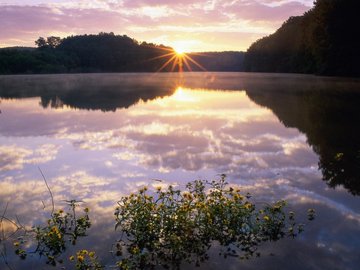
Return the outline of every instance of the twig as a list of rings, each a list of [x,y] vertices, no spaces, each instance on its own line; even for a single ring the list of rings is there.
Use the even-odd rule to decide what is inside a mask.
[[[5,246],[4,247],[4,252],[1,252],[0,254],[5,264],[8,268],[8,269],[13,270],[13,269],[10,265],[7,259],[7,256]]]
[[[0,219],[0,226],[2,230],[2,233],[3,239],[0,238],[0,241],[5,239],[5,234],[4,227],[2,225],[3,220],[5,217],[9,203],[8,201],[6,204],[6,206]]]
[[[7,202],[4,210],[0,218],[0,225],[2,237],[0,237],[0,244],[1,242],[3,247],[3,250],[0,251],[0,255],[3,259],[4,263],[8,266],[9,269],[11,269],[10,265],[8,264],[7,259],[6,248],[5,243],[2,243],[4,241],[5,241],[9,239],[17,233],[20,229],[21,228],[17,223],[10,219],[5,216],[8,208],[9,202]],[[5,231],[3,223],[4,220],[15,226],[16,228],[13,232],[8,235],[5,235]]]
[[[9,236],[9,238],[16,233],[19,229],[18,225],[14,222],[6,217],[5,216],[8,208],[9,202],[7,202],[4,210],[2,214],[0,219],[0,223],[2,234],[3,239],[0,238],[0,242],[1,242],[7,239],[8,237],[5,236],[5,232],[3,224],[4,219],[5,220],[11,223],[17,227],[17,228],[14,233]],[[7,258],[6,246],[4,242],[3,245],[3,249],[0,253],[0,255],[2,258],[5,264],[8,268],[8,269],[13,270],[11,266],[9,264]]]
[[[4,216],[5,216],[6,213],[8,208],[9,202],[7,202],[3,213],[1,217],[0,223],[2,221]]]
[[[38,168],[42,176],[48,190],[51,197],[52,207],[51,216],[54,212],[54,210],[55,208],[53,195],[51,190],[43,173],[41,169],[40,168],[39,166]]]

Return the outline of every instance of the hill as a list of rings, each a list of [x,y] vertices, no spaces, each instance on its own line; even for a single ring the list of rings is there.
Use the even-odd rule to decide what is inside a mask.
[[[252,44],[247,51],[244,63],[244,67],[245,71],[261,72],[281,72],[308,73],[324,75],[349,76],[360,76],[360,69],[358,65],[360,61],[360,40],[358,37],[360,33],[360,29],[358,26],[358,11],[360,7],[360,3],[355,0],[316,0],[313,8],[302,16],[291,17],[273,34],[260,39]]]
[[[21,74],[44,73],[71,73],[94,72],[161,72],[178,71],[180,67],[179,60],[174,51],[171,47],[144,42],[141,43],[125,35],[116,35],[112,33],[100,33],[97,35],[84,35],[72,36],[62,39],[58,37],[39,38],[35,43],[39,46],[33,50],[18,48],[14,47],[0,50],[0,74]],[[213,71],[240,71],[242,66],[244,55],[242,52],[210,52],[208,53],[190,53],[183,57],[189,61],[182,61],[182,67],[185,71],[189,70],[198,71],[206,70]]]

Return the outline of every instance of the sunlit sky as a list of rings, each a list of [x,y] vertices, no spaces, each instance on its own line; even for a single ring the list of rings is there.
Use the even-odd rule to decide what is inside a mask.
[[[289,16],[301,15],[313,6],[313,0],[185,0],[179,1],[171,0],[42,0],[0,0],[0,47],[15,46],[35,46],[34,41],[40,36],[46,37],[52,35],[63,37],[80,34],[96,34],[100,32],[113,32],[121,35],[125,34],[140,41],[144,41],[167,45],[185,51],[205,51],[246,50],[252,42],[275,31]]]

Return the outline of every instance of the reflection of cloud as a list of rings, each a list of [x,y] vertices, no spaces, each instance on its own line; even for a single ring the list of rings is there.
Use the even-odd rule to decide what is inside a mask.
[[[260,108],[249,100],[244,91],[209,91],[204,89],[194,90],[183,87],[177,89],[173,96],[153,100],[146,103],[142,102],[126,110],[122,110],[116,113],[104,114],[100,112],[74,113],[70,111],[64,111],[59,114],[56,110],[47,110],[46,114],[28,103],[29,109],[23,108],[10,100],[4,102],[7,113],[17,118],[16,114],[10,109],[12,104],[19,110],[31,111],[36,123],[36,118],[40,117],[43,127],[40,134],[48,134],[54,136],[56,140],[69,141],[75,149],[79,149],[83,151],[92,150],[94,153],[108,151],[111,158],[104,157],[102,165],[112,172],[119,169],[119,161],[127,166],[133,166],[133,173],[145,174],[138,168],[149,169],[161,173],[168,173],[173,170],[192,171],[210,170],[221,173],[223,172],[248,179],[252,178],[274,177],[279,171],[312,169],[316,167],[317,158],[306,143],[306,138],[295,129],[285,128],[268,109]],[[37,155],[27,158],[28,162],[37,162],[36,156],[42,157],[44,152],[52,152],[44,148],[43,152],[39,150]],[[12,123],[5,122],[4,131]],[[55,116],[55,124],[49,125],[46,122],[53,122]],[[58,127],[58,132],[54,131],[54,125]],[[49,126],[50,132],[46,131]],[[124,171],[118,172],[123,175]]]
[[[24,181],[17,181],[12,177],[8,177],[1,180],[0,183],[0,206],[4,206],[7,201],[9,203],[8,208],[7,215],[11,218],[15,214],[19,217],[21,221],[26,221],[26,225],[33,225],[34,220],[43,218],[37,213],[44,208],[42,201],[46,201],[48,199],[49,195],[43,182],[27,179]],[[1,212],[5,209],[0,209]]]
[[[48,214],[51,207],[50,197],[40,174],[23,165],[41,162],[57,157],[43,169],[54,196],[57,207],[67,208],[64,200],[74,199],[83,200],[83,205],[89,206],[94,226],[87,243],[102,252],[114,242],[113,210],[119,198],[145,185],[165,187],[171,183],[183,188],[186,182],[199,178],[212,180],[219,173],[228,173],[228,181],[240,186],[243,193],[250,192],[255,202],[261,207],[263,201],[272,201],[285,198],[300,216],[309,208],[316,208],[317,217],[315,221],[306,226],[305,233],[298,240],[265,248],[266,252],[278,255],[269,259],[265,256],[254,262],[240,262],[245,269],[263,269],[270,265],[280,269],[286,264],[290,269],[289,255],[303,268],[306,257],[306,265],[314,265],[320,269],[335,265],[340,269],[349,261],[358,262],[358,243],[359,209],[357,197],[349,197],[344,190],[325,189],[317,169],[317,158],[306,142],[306,137],[294,128],[285,128],[269,110],[255,106],[242,91],[196,91],[184,88],[180,103],[171,97],[139,103],[131,108],[109,113],[78,110],[63,111],[39,108],[37,99],[14,101],[4,100],[1,127],[0,167],[4,176],[0,182],[0,208],[9,201],[9,213],[15,213],[27,224],[37,224],[43,213]],[[209,264],[203,269],[217,269],[223,267],[222,263]],[[229,263],[229,269],[237,269],[240,263],[237,259],[233,264]],[[9,171],[9,165],[25,169],[21,171]],[[308,253],[318,255],[322,260],[312,257]],[[57,145],[64,146],[59,155]]]
[[[115,114],[106,114],[95,112],[79,113],[75,114],[71,111],[64,111],[60,114],[50,110],[46,115],[30,105],[32,116],[41,118],[44,124],[41,133],[47,134],[47,122],[52,120],[53,115],[56,119],[56,125],[62,123],[59,127],[59,131],[53,135],[58,140],[68,140],[76,149],[98,151],[110,151],[115,161],[108,158],[102,162],[110,170],[115,170],[118,166],[115,160],[120,160],[130,165],[152,169],[161,173],[165,173],[178,169],[185,171],[197,171],[210,169],[219,172],[225,172],[248,178],[272,176],[278,171],[283,171],[288,169],[313,167],[318,160],[307,145],[305,137],[299,134],[296,129],[289,129],[280,124],[268,109],[260,108],[250,101],[244,91],[221,91],[193,90],[179,87],[173,96],[153,100],[146,103],[140,102],[135,106]],[[50,146],[44,146],[30,157],[27,162],[40,162],[36,157],[43,157],[45,152],[52,153]],[[9,106],[13,102],[7,101],[4,105]],[[52,135],[54,126],[50,125],[50,130]],[[6,107],[10,116],[13,112]]]
[[[0,171],[5,171],[9,170],[22,169],[24,162],[25,157],[29,156],[32,152],[31,151],[27,149],[14,146],[0,146]]]
[[[288,186],[284,186],[281,188],[286,189],[287,195],[285,199],[295,204],[296,203],[317,205],[324,205],[328,208],[332,209],[346,218],[357,221],[360,226],[360,214],[345,205],[334,200],[316,193],[314,191],[301,189],[299,188]]]
[[[104,203],[109,202],[107,212],[111,212],[116,202],[124,193],[120,188],[114,186],[114,179],[103,177],[98,177],[82,171],[77,171],[70,174],[53,178],[47,177],[48,184],[52,192],[55,204],[57,208],[64,207],[64,200],[72,200],[70,199],[82,200],[93,208],[99,211],[102,209],[104,212]],[[51,197],[43,180],[40,174],[38,180],[25,179],[21,179],[13,177],[7,177],[0,182],[0,206],[4,206],[4,202],[9,202],[9,213],[14,213],[13,209],[17,209],[15,213],[19,216],[24,216],[22,220],[28,219],[31,224],[36,220],[43,218],[39,211],[45,209],[47,212],[51,207]],[[29,217],[27,214],[32,213]],[[38,213],[35,216],[34,212]]]
[[[105,187],[108,187],[114,180],[103,177],[99,177],[91,175],[84,171],[77,171],[69,175],[57,177],[51,180],[53,186],[52,188],[55,193],[62,194],[66,193],[76,198],[82,198],[87,197],[95,191],[99,189],[101,190]]]
[[[50,144],[46,144],[42,145],[37,149],[34,150],[32,156],[25,162],[27,163],[34,164],[45,163],[49,161],[54,160],[57,154],[60,147],[61,146],[58,146]]]
[[[55,158],[60,147],[55,145],[49,144],[43,144],[38,148],[34,150],[30,150],[27,148],[19,147],[14,145],[6,146],[0,146],[0,171],[17,170],[22,169],[25,164],[38,164],[45,163],[54,159]]]

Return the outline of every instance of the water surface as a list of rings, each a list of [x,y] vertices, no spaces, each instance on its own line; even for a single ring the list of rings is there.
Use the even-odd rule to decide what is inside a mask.
[[[186,182],[196,179],[214,179],[224,172],[228,177],[229,182],[240,185],[244,191],[252,193],[259,202],[286,199],[299,214],[305,213],[307,208],[316,208],[317,219],[305,227],[305,233],[295,240],[287,240],[263,246],[261,258],[242,261],[236,259],[220,260],[215,251],[210,261],[201,267],[210,269],[281,269],[356,269],[360,263],[360,132],[360,81],[356,80],[296,75],[284,75],[233,73],[171,73],[167,74],[109,74],[0,76],[0,210],[9,202],[8,214],[19,217],[24,224],[31,225],[38,224],[51,209],[50,198],[38,168],[44,172],[59,207],[64,205],[64,200],[76,198],[90,208],[94,225],[89,236],[81,241],[80,246],[92,246],[110,267],[114,260],[108,251],[117,235],[114,231],[113,211],[118,199],[144,185],[152,186],[173,184],[183,187]],[[42,259],[34,258],[21,263],[9,255],[10,262],[18,268],[37,269],[45,264]]]

